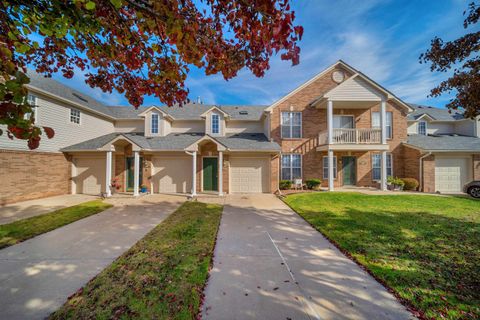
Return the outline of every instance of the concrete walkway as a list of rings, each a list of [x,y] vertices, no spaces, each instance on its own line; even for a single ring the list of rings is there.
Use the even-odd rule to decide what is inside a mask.
[[[214,267],[211,271],[203,307],[203,319],[376,319],[409,319],[413,317],[386,289],[329,243],[320,233],[315,230],[281,201],[272,195],[255,195],[243,196],[227,196],[215,251]]]
[[[71,294],[81,287],[146,234],[179,206],[186,199],[182,197],[159,195],[150,195],[137,199],[127,198],[109,200],[115,207],[13,246],[0,251],[0,318],[12,320],[17,319],[43,319],[62,305]]]
[[[14,221],[31,217],[43,214],[67,207],[73,206],[85,202],[97,199],[99,197],[88,195],[79,194],[75,195],[63,195],[45,198],[26,201],[0,206],[0,225],[10,223]]]

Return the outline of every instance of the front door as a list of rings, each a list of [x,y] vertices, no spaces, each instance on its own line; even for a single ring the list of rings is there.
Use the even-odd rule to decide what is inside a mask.
[[[356,170],[355,157],[347,156],[349,157],[342,157],[342,165],[343,181],[343,185],[355,185],[356,183]]]
[[[128,192],[132,192],[134,188],[134,157],[126,157],[126,191]],[[143,158],[140,158],[139,182],[139,186],[141,185],[143,174],[142,175],[143,169]]]
[[[203,190],[206,191],[218,191],[218,159],[216,158],[203,158]]]

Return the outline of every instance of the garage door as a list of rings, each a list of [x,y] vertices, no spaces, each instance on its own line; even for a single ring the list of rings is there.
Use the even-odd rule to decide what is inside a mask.
[[[436,191],[443,192],[461,192],[464,184],[466,184],[470,179],[470,175],[471,159],[467,157],[458,157],[440,158],[436,157],[435,162],[435,185]]]
[[[187,157],[163,158],[159,157],[157,158],[153,158],[152,162],[153,166],[152,173],[153,173],[152,180],[155,192],[164,193],[191,193],[192,173],[192,157]]]
[[[269,188],[270,162],[269,158],[230,158],[230,185],[232,193],[255,193],[270,192]]]
[[[75,158],[74,161],[76,168],[76,175],[74,178],[76,189],[76,193],[79,193],[97,195],[101,193],[101,192],[105,190],[105,159],[99,158]]]

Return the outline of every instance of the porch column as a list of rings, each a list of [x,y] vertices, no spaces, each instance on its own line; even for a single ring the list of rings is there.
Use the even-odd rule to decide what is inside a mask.
[[[333,140],[333,101],[329,100],[328,99],[327,106],[327,119],[328,137],[328,141],[327,139],[328,144],[332,144]]]
[[[192,154],[192,185],[191,196],[193,197],[197,195],[196,192],[196,174],[197,168],[196,170],[197,164],[197,151],[193,151]]]
[[[218,176],[219,190],[219,196],[223,196],[223,152],[221,151],[219,151],[218,160],[218,170],[219,178]]]
[[[139,174],[140,164],[139,151],[134,151],[134,190],[133,194],[134,196],[138,196],[139,194]]]
[[[382,144],[386,144],[387,142],[386,123],[386,101],[382,99],[381,104],[380,120],[381,124],[381,142]]]
[[[334,189],[334,165],[333,150],[328,150],[328,189],[329,191],[333,191]]]
[[[381,156],[381,184],[380,188],[382,191],[386,191],[387,189],[387,153],[386,151],[382,151]]]
[[[112,170],[112,151],[107,151],[106,154],[106,196],[109,197],[112,195],[111,190]]]

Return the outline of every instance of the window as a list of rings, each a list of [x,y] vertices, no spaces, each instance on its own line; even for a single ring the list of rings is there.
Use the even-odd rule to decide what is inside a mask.
[[[393,135],[393,124],[392,126],[393,120],[393,116],[392,112],[386,112],[386,133],[387,139],[392,139]],[[380,113],[381,112],[373,112],[372,115],[372,128],[381,128]]]
[[[301,138],[301,124],[302,120],[300,112],[281,112],[281,132],[282,138]]]
[[[427,125],[426,121],[420,121],[418,124],[418,134],[423,135],[427,135]]]
[[[156,113],[152,113],[151,116],[151,133],[154,134],[158,134],[159,130],[159,115]]]
[[[323,157],[323,179],[328,179],[328,156],[324,156],[326,157]],[[335,155],[333,158],[333,174],[335,180],[337,177],[337,158]]]
[[[80,124],[80,111],[72,108],[71,110],[70,108],[70,122],[78,124]]]
[[[218,114],[212,114],[211,117],[211,133],[214,134],[219,134],[219,126],[220,118]]]
[[[354,118],[353,116],[335,115],[333,117],[333,128],[340,129],[353,129],[354,127]]]
[[[290,154],[286,155],[282,155],[282,180],[291,180],[298,179],[302,177],[301,158],[301,154]]]
[[[29,94],[27,96],[27,102],[32,108],[34,119],[34,123],[36,123],[37,113],[37,98],[35,95]],[[28,113],[24,114],[24,119],[26,120],[30,119],[31,113]]]
[[[373,154],[372,157],[372,180],[378,181],[381,180],[381,154]],[[392,163],[392,156],[391,154],[387,154],[386,160],[387,164],[387,177],[392,176],[393,176]]]

